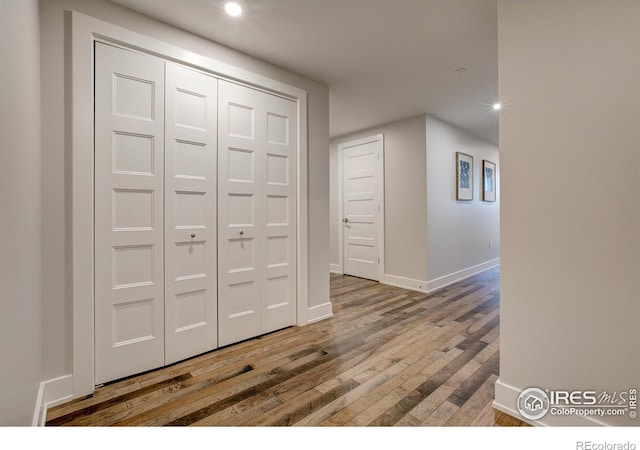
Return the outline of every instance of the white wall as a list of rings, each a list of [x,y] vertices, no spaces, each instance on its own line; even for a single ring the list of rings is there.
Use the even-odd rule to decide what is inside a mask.
[[[429,290],[497,264],[500,253],[500,168],[498,147],[474,137],[457,128],[428,115],[426,121],[427,219],[427,269]],[[457,151],[472,155],[474,159],[473,172],[473,201],[457,201],[455,184]],[[498,192],[496,202],[482,202],[482,164],[483,158],[496,163]]]
[[[500,379],[496,388],[496,406],[515,412],[515,399],[520,390],[531,386],[553,389],[586,389],[620,391],[640,386],[640,199],[640,5],[639,1],[543,0],[532,2],[499,2],[499,59],[500,97],[505,104],[500,120],[500,139],[502,174],[502,225],[501,348]],[[638,419],[602,418],[602,423],[638,425]],[[547,416],[542,421],[572,425],[583,422],[574,416],[563,421]]]
[[[43,116],[42,136],[43,140],[43,244],[44,248],[43,271],[43,314],[44,378],[48,379],[72,373],[72,347],[71,336],[72,324],[69,281],[70,273],[70,174],[68,142],[70,121],[65,116],[65,106],[68,113],[70,97],[69,77],[64,74],[68,71],[69,55],[65,50],[65,35],[70,29],[69,16],[64,10],[74,10],[174,45],[294,86],[308,91],[309,149],[309,247],[309,308],[329,303],[328,260],[328,184],[329,176],[328,153],[329,143],[328,90],[325,86],[165,24],[104,0],[46,0],[41,3],[42,110]]]
[[[332,264],[337,266],[339,258],[338,236],[341,231],[341,215],[338,198],[338,146],[343,143],[378,134],[384,134],[385,192],[385,274],[393,275],[418,280],[426,280],[426,185],[425,162],[425,117],[422,115],[331,140],[331,176],[330,243]]]
[[[38,10],[38,0],[0,0],[0,96],[0,134],[2,141],[0,152],[0,340],[0,359],[2,366],[0,373],[0,426],[31,425],[41,376],[41,339],[40,320],[41,290],[40,264],[41,260],[40,171],[40,98]]]

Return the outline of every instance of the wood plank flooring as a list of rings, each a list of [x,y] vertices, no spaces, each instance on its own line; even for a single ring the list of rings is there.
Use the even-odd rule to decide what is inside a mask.
[[[486,426],[523,424],[491,409],[499,365],[499,269],[493,269],[428,295],[385,285],[355,277],[331,275],[331,296],[335,317],[304,327],[293,327],[220,349],[164,368],[111,383],[96,389],[93,395],[49,409],[46,425],[97,426],[186,426]]]

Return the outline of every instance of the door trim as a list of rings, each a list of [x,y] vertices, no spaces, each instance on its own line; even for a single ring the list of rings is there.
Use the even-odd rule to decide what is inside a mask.
[[[308,317],[308,181],[307,161],[308,149],[307,92],[289,85],[143,35],[75,11],[71,11],[71,32],[69,73],[67,80],[71,93],[66,111],[66,119],[71,125],[71,131],[66,139],[70,158],[70,177],[67,181],[67,193],[71,202],[70,259],[69,265],[71,277],[68,281],[72,318],[72,366],[74,398],[90,394],[94,389],[94,185],[94,124],[93,104],[94,42],[98,41],[132,50],[151,54],[210,74],[220,79],[225,79],[293,100],[297,103],[298,125],[297,144],[297,260],[296,265],[297,325],[305,325],[314,317]]]
[[[337,218],[339,231],[338,236],[338,244],[339,252],[338,269],[340,274],[344,274],[344,227],[342,226],[343,212],[343,153],[345,149],[374,142],[378,142],[378,160],[376,174],[376,195],[379,200],[379,210],[377,223],[378,245],[378,257],[380,262],[378,265],[378,282],[382,282],[384,277],[385,258],[384,257],[384,230],[385,215],[384,202],[384,136],[382,133],[359,139],[342,143],[338,145],[338,209],[339,213]]]

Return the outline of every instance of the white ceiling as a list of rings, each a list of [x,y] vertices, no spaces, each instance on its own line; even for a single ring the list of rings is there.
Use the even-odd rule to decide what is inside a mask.
[[[496,144],[498,140],[498,118],[490,106],[497,100],[498,86],[497,63],[497,13],[496,0],[241,0],[245,13],[237,20],[223,13],[224,0],[111,0],[117,3],[245,53],[327,84],[330,88],[330,133],[335,137],[377,125],[423,113],[429,113]],[[467,68],[463,73],[454,73],[460,67]]]

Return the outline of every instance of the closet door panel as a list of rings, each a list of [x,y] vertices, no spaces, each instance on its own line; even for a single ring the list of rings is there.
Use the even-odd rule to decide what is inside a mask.
[[[156,58],[96,42],[95,52],[95,310],[95,383],[99,384],[162,366],[164,362],[163,186],[164,174],[164,62]]]
[[[262,181],[264,186],[265,216],[264,225],[266,238],[263,243],[262,252],[264,256],[262,260],[261,281],[263,292],[262,302],[263,318],[263,332],[270,332],[295,324],[296,314],[296,193],[297,105],[292,101],[263,93],[264,99],[263,113],[266,135],[264,150],[265,170]]]
[[[177,64],[166,62],[166,117],[165,224],[166,228],[165,261],[165,364],[169,364],[217,348],[217,295],[216,188],[217,166],[216,156],[217,134],[217,79]]]
[[[295,324],[295,268],[296,240],[295,236],[296,136],[296,104],[288,100],[226,81],[219,81],[219,250],[219,345],[225,345]]]
[[[219,129],[218,152],[219,176],[218,192],[219,206],[218,212],[219,234],[219,307],[219,342],[221,346],[259,335],[261,330],[260,273],[260,254],[264,231],[257,221],[262,217],[261,187],[256,182],[256,176],[264,170],[263,161],[260,157],[259,129],[256,125],[255,99],[251,90],[225,81],[219,81]]]

